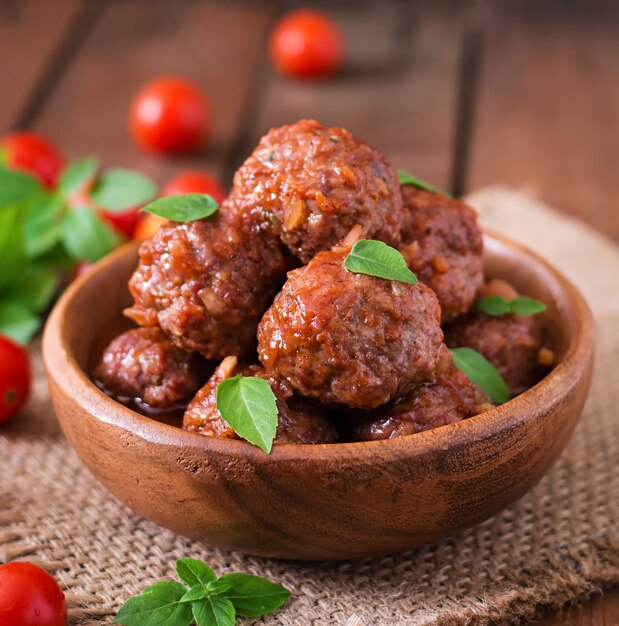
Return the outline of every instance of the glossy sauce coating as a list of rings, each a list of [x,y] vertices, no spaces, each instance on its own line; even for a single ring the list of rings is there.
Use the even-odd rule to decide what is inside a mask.
[[[297,123],[273,129],[262,138],[258,146],[236,173],[232,193],[236,200],[236,208],[242,210],[245,219],[261,225],[264,230],[277,233],[293,253],[306,263],[319,251],[331,249],[357,223],[362,226],[366,237],[380,239],[391,245],[399,244],[403,216],[401,199],[395,171],[384,156],[373,148],[353,138],[349,132],[340,128],[328,128],[313,120],[302,120]]]
[[[443,322],[451,320],[467,311],[472,304],[476,293],[483,283],[482,258],[483,246],[481,230],[477,223],[475,212],[462,201],[437,193],[427,191],[411,186],[401,186],[405,212],[405,218],[400,249],[409,266],[419,279],[434,290],[441,306]]]
[[[236,220],[222,207],[220,216],[184,223],[169,222],[160,227],[153,239],[145,241],[140,248],[140,262],[128,285],[136,303],[124,313],[142,326],[158,325],[183,349],[198,351],[208,358],[222,358],[230,354],[243,355],[252,353],[256,344],[256,325],[284,280],[287,263],[277,238],[260,235]]]
[[[421,283],[415,285],[349,272],[342,263],[350,248],[349,244],[315,255],[310,264],[288,273],[288,280],[258,326],[259,357],[269,375],[287,381],[295,391],[304,396],[319,399],[325,403],[335,403],[361,408],[374,408],[408,392],[417,383],[430,379],[434,373],[443,336],[440,326],[440,308],[433,292]]]
[[[310,444],[335,442],[338,438],[336,430],[325,414],[318,408],[291,396],[292,392],[287,386],[268,377],[264,369],[258,365],[238,366],[236,357],[226,357],[212,376],[187,407],[183,420],[183,428],[203,435],[227,438],[238,438],[237,434],[222,418],[216,406],[216,395],[217,387],[223,380],[233,377],[239,372],[246,376],[257,376],[269,381],[275,394],[278,411],[278,425],[275,443],[301,443]]]
[[[95,378],[108,393],[124,402],[131,400],[137,400],[155,409],[169,409],[187,403],[204,382],[212,369],[200,355],[185,351],[177,347],[163,331],[157,327],[129,330],[115,338],[105,350],[94,372]]]

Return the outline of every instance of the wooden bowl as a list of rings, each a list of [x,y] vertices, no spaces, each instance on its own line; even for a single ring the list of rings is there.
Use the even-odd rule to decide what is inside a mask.
[[[543,476],[566,444],[580,416],[590,382],[594,345],[594,327],[589,309],[575,288],[543,259],[501,237],[485,235],[486,276],[507,278],[520,290],[549,304],[544,320],[560,360],[552,372],[532,389],[499,407],[473,418],[418,434],[390,440],[326,445],[275,445],[270,456],[245,441],[209,438],[149,419],[121,405],[104,395],[87,377],[88,366],[101,350],[102,338],[109,339],[111,331],[122,326],[121,311],[130,301],[126,283],[136,265],[137,246],[129,245],[109,256],[67,290],[49,318],[44,337],[44,354],[54,407],[66,436],[92,473],[118,498],[136,512],[175,532],[224,548],[256,555],[297,559],[343,559],[397,552],[439,539],[484,520],[524,494]]]

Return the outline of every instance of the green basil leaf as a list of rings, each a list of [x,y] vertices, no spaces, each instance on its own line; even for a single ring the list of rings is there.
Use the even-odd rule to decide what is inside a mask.
[[[225,595],[233,604],[238,614],[247,617],[258,617],[279,609],[287,600],[291,594],[287,589],[262,577],[240,573],[233,573],[220,576],[220,581],[230,583],[230,587]]]
[[[361,273],[385,279],[414,284],[418,282],[416,276],[408,267],[401,253],[397,250],[380,241],[363,239],[356,242],[344,260],[344,267],[355,273]]]
[[[19,282],[10,286],[2,295],[2,299],[29,310],[35,313],[39,313],[48,307],[59,287],[59,278],[56,272],[52,268],[44,266],[29,266],[22,277],[21,275]]]
[[[205,585],[217,579],[215,572],[204,562],[196,559],[188,558],[181,558],[176,561],[176,571],[179,577],[186,583],[192,587],[196,585]]]
[[[141,595],[130,599],[125,603],[116,616],[113,623],[129,626],[189,626],[193,621],[191,604],[180,601],[187,590],[185,586],[180,583],[171,581],[162,581],[152,585],[143,591]]]
[[[49,194],[29,203],[25,214],[24,223],[25,251],[27,257],[31,259],[39,257],[53,248],[60,242],[62,228],[61,224],[66,208],[61,198],[55,194]]]
[[[70,198],[90,179],[94,176],[99,166],[98,160],[93,157],[88,157],[83,159],[71,162],[65,168],[61,175],[58,186],[61,194],[66,198]]]
[[[218,203],[208,194],[191,193],[187,194],[163,197],[158,199],[146,206],[143,210],[158,216],[164,218],[177,222],[187,222],[202,219],[211,216],[220,209]]]
[[[511,312],[518,315],[534,315],[547,310],[547,306],[544,303],[532,298],[524,296],[519,296],[509,301],[509,303]]]
[[[270,453],[276,433],[278,421],[278,414],[275,395],[270,385],[266,380],[256,377],[245,377],[239,374],[234,377],[223,381],[218,385],[216,397],[216,405],[222,417],[240,437],[259,447],[267,453]]]
[[[489,295],[480,299],[475,302],[475,307],[490,316],[502,316],[509,312],[509,306],[508,302],[504,297],[497,295]]]
[[[3,299],[0,303],[0,334],[7,335],[19,343],[26,345],[40,327],[42,321],[33,313],[27,308],[23,306]]]
[[[131,170],[114,168],[103,173],[95,182],[90,194],[92,199],[101,207],[110,212],[120,212],[140,205],[152,199],[157,193],[157,187],[149,178],[142,174]]]
[[[54,246],[54,247],[37,257],[36,262],[37,265],[45,266],[59,270],[70,270],[74,268],[75,264],[74,260],[68,253],[61,242],[60,242]]]
[[[226,593],[231,586],[231,583],[226,581],[220,578],[217,580],[213,581],[208,584],[207,589],[210,595],[221,595]]]
[[[44,193],[43,188],[37,180],[29,174],[4,167],[0,167],[0,205],[4,206],[22,203],[39,194]]]
[[[220,596],[212,596],[203,600],[194,602],[192,605],[193,618],[198,626],[234,626],[235,622],[235,609],[233,604],[227,598]]]
[[[181,599],[182,602],[191,602],[202,599],[207,598],[210,594],[206,587],[202,585],[198,585],[194,587],[187,591]]]
[[[23,219],[17,206],[0,208],[0,288],[4,288],[20,279],[26,262],[24,246]]]
[[[482,355],[474,349],[466,347],[450,349],[454,364],[457,368],[468,376],[472,383],[483,389],[495,404],[502,404],[506,402],[510,399],[510,395],[506,383],[496,368]]]
[[[76,260],[83,260],[91,262],[95,262],[113,250],[122,240],[113,230],[95,214],[87,209],[77,208],[69,211],[62,222],[62,241],[68,253]]]
[[[441,194],[448,197],[453,197],[449,193],[403,170],[398,170],[397,174],[399,185],[413,186],[432,192]]]

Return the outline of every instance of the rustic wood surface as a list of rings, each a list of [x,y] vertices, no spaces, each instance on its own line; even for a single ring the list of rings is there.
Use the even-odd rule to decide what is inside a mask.
[[[614,2],[523,1],[510,3],[405,2],[323,2],[342,25],[348,39],[350,64],[338,80],[310,86],[283,80],[271,70],[264,49],[269,26],[288,4],[284,0],[263,2],[157,0],[0,0],[0,79],[5,87],[0,98],[0,132],[28,126],[49,134],[72,158],[95,153],[107,164],[137,166],[162,181],[189,165],[206,169],[228,183],[235,168],[267,127],[307,115],[345,126],[386,152],[400,166],[461,194],[487,184],[504,183],[531,189],[541,198],[595,226],[619,240],[619,178],[616,174],[616,155],[619,151],[619,84],[617,77],[619,10]],[[134,91],[150,77],[171,72],[186,75],[201,84],[211,97],[215,119],[213,139],[203,153],[189,159],[164,160],[145,155],[132,145],[125,130],[127,108]],[[611,590],[576,607],[546,616],[540,625],[619,625],[619,590]]]

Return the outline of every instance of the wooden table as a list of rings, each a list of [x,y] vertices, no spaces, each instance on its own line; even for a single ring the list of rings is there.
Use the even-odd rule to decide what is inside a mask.
[[[287,2],[167,0],[0,0],[0,131],[30,127],[51,136],[71,158],[97,153],[105,165],[135,166],[162,181],[188,166],[204,169],[229,184],[234,171],[266,129],[307,116],[347,128],[386,153],[396,165],[459,194],[490,184],[503,183],[529,189],[542,199],[619,239],[619,178],[616,165],[619,152],[619,5],[609,2],[526,1],[495,3],[446,1],[323,3],[344,29],[350,50],[348,68],[334,81],[316,84],[294,83],[276,76],[265,55],[265,41],[273,20],[287,8]],[[127,109],[134,93],[148,78],[167,73],[185,74],[208,92],[213,107],[214,131],[207,149],[197,156],[167,160],[143,154],[131,142],[126,131]],[[577,607],[544,617],[542,625],[619,625],[619,590],[612,590]]]

